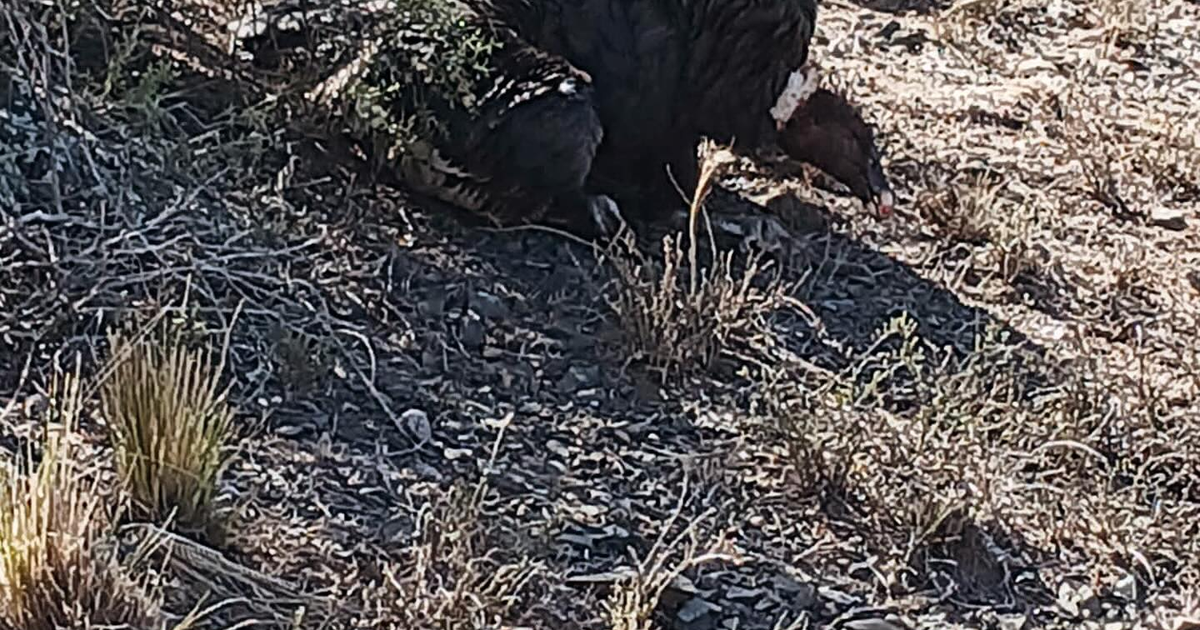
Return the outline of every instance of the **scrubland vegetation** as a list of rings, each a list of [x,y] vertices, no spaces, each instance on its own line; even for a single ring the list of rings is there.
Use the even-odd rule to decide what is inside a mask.
[[[6,3],[0,14],[0,626],[4,628],[236,628],[252,623],[295,628],[1098,628],[1200,628],[1200,122],[1200,6],[1189,0],[956,0],[841,0],[824,2],[813,55],[876,124],[901,205],[894,220],[879,219],[810,170],[713,157],[687,233],[626,235],[603,249],[539,229],[490,229],[457,220],[455,211],[378,180],[323,131],[321,114],[289,82],[229,53],[230,24],[244,7],[233,0],[182,0],[169,7],[131,0]],[[730,191],[763,205],[788,229],[788,247],[764,256],[708,239],[708,212],[737,204]]]

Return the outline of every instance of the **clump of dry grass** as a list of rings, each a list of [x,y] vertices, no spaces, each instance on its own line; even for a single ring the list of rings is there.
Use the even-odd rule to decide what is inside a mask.
[[[409,550],[408,568],[404,570],[390,564],[383,569],[390,586],[381,616],[398,617],[402,627],[449,629],[496,627],[518,608],[524,588],[540,571],[540,565],[527,559],[511,562],[499,557],[503,551],[490,544],[483,509],[484,498],[487,488],[485,483],[468,484],[459,482],[434,501],[419,515],[417,544]]]
[[[876,567],[885,582],[913,590],[937,585],[964,601],[991,602],[1044,596],[1072,573],[1091,575],[1102,592],[1130,575],[1148,583],[1186,583],[1200,564],[1195,543],[1177,534],[1180,521],[1195,512],[1193,485],[1199,460],[1187,439],[1167,438],[1192,431],[1192,423],[1163,405],[1152,390],[1140,394],[1130,375],[1103,365],[1050,365],[1035,350],[990,327],[973,351],[962,356],[922,341],[911,318],[900,317],[881,330],[876,342],[847,368],[809,385],[801,396],[782,394],[777,411],[782,435],[793,458],[798,484],[829,506],[882,556]],[[1154,528],[1139,523],[1148,496],[1159,502]],[[1032,567],[1045,562],[1060,563],[1062,571],[1039,575]],[[1158,466],[1168,458],[1173,462],[1170,474]],[[1163,423],[1174,412],[1176,425]]]
[[[1033,3],[1028,0],[956,0],[930,24],[933,36],[938,40],[955,48],[958,52],[986,65],[994,65],[1002,63],[1003,50],[990,41],[990,31],[1003,22],[1012,22]]]
[[[969,242],[980,242],[990,240],[997,218],[995,214],[997,199],[1002,187],[1000,183],[981,173],[960,184],[952,184],[936,191],[927,191],[920,197],[920,206],[926,219],[941,228],[948,237]]]
[[[1010,518],[1022,505],[1014,490],[1024,481],[1012,473],[1011,453],[1032,441],[1019,433],[1033,411],[1014,404],[1026,394],[1016,350],[1000,342],[965,359],[954,359],[921,341],[913,319],[900,315],[880,331],[873,347],[845,369],[781,404],[778,414],[782,436],[792,457],[799,487],[819,498],[881,556],[876,566],[882,581],[905,588],[927,588],[940,577],[951,579],[961,600],[986,601],[1004,594],[1002,558],[988,541],[1009,531],[995,523],[1011,524]],[[1011,445],[1011,450],[998,449],[999,444]],[[1046,427],[1030,427],[1031,434]]]
[[[1024,272],[1042,265],[1035,247],[1035,235],[1043,227],[1033,200],[1015,200],[1004,194],[1006,181],[984,174],[976,174],[939,186],[929,188],[918,196],[918,205],[924,218],[949,238],[987,247],[979,259],[984,270],[995,275],[1005,283],[1011,283]]]
[[[189,348],[174,329],[163,326],[154,340],[111,332],[108,344],[116,362],[101,388],[103,407],[115,448],[118,474],[140,516],[160,522],[172,515],[183,525],[198,526],[206,523],[219,476],[230,458],[228,445],[232,432],[233,410],[219,386],[221,366],[214,364],[211,348]]]
[[[689,208],[689,246],[686,253],[683,246],[684,234],[669,235],[662,239],[662,260],[651,260],[639,252],[631,235],[626,232],[617,242],[620,251],[608,257],[617,275],[615,296],[610,300],[636,356],[643,357],[666,378],[671,374],[697,367],[708,367],[738,339],[748,339],[760,334],[765,328],[765,316],[783,302],[784,287],[758,255],[752,254],[739,266],[732,251],[719,251],[714,243],[712,263],[703,268],[698,258],[698,225],[706,197],[721,165],[719,159],[707,158],[703,165],[700,179]]]
[[[1153,38],[1157,26],[1155,20],[1150,17],[1161,4],[1158,0],[1097,0],[1091,7],[1095,21],[1104,28],[1106,46],[1126,46]]]
[[[83,471],[78,448],[73,442],[83,401],[77,378],[64,379],[52,394],[45,439],[39,462],[29,450],[16,470],[4,470],[0,488],[0,626],[30,630],[93,627],[148,627],[157,616],[158,604],[151,591],[128,575],[117,561],[110,537],[110,522],[96,478]]]
[[[272,348],[280,379],[289,395],[303,394],[312,390],[330,370],[329,344],[318,338],[291,329],[276,323],[268,330],[268,337],[272,343]]]
[[[1181,202],[1194,197],[1200,189],[1200,169],[1193,158],[1200,143],[1200,127],[1184,113],[1155,111],[1141,104],[1081,93],[1069,92],[1053,98],[1054,105],[1061,110],[1061,121],[1047,116],[1047,124],[1061,135],[1063,153],[1059,158],[1074,167],[1075,176],[1067,181],[1123,221],[1141,222],[1152,216],[1153,208],[1165,205],[1164,193]],[[1087,71],[1080,71],[1075,78],[1081,83],[1092,78]]]
[[[663,525],[658,538],[652,548],[639,560],[626,570],[616,572],[617,578],[604,604],[603,620],[610,630],[650,630],[655,627],[654,617],[668,590],[677,584],[686,571],[704,564],[722,561],[735,562],[738,558],[724,549],[725,541],[719,538],[711,543],[702,551],[698,530],[707,515],[693,520],[675,537],[668,539],[668,534],[680,516],[687,489],[685,484],[680,501],[672,515]]]

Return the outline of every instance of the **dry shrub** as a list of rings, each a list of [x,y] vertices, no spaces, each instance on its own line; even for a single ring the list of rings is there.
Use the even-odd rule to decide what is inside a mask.
[[[1004,52],[1003,47],[992,40],[991,31],[1005,25],[1016,24],[1032,5],[1037,4],[1036,0],[957,0],[931,23],[932,33],[936,39],[954,48],[960,53],[986,65],[1002,66]]]
[[[489,527],[483,513],[483,504],[487,486],[482,482],[474,485],[459,482],[430,504],[418,517],[418,542],[409,551],[405,570],[390,564],[383,569],[391,588],[377,598],[381,607],[380,616],[399,619],[400,627],[451,630],[470,628],[497,627],[513,613],[521,611],[521,600],[525,587],[542,569],[529,559],[510,561],[500,556],[504,552],[488,540],[488,533],[496,533]]]
[[[214,365],[211,348],[190,348],[174,328],[162,326],[156,338],[150,339],[111,332],[108,340],[115,364],[101,387],[104,412],[116,451],[118,474],[140,516],[160,522],[173,513],[179,522],[190,527],[205,525],[218,479],[229,459],[228,443],[232,433],[233,411],[219,385],[221,366]]]
[[[985,174],[978,174],[962,182],[955,182],[935,191],[928,191],[920,196],[920,208],[925,219],[938,226],[950,238],[970,242],[980,242],[990,240],[998,218],[996,205],[998,196],[1002,188],[1002,182],[994,181]]]
[[[690,247],[684,252],[682,233],[662,238],[662,260],[651,260],[639,251],[632,236],[626,232],[616,240],[617,251],[602,256],[610,261],[616,273],[617,290],[610,301],[635,355],[645,359],[666,378],[673,373],[683,372],[696,367],[707,368],[737,341],[757,337],[765,328],[765,316],[784,302],[785,288],[758,254],[751,254],[740,265],[731,251],[721,251],[712,243],[713,261],[704,268],[698,259],[697,225],[713,179],[721,165],[717,159],[706,159],[689,211]]]
[[[1114,112],[1096,99],[1067,94],[1062,100],[1066,103],[1063,129],[1065,158],[1076,165],[1079,173],[1078,184],[1091,199],[1110,209],[1118,219],[1131,220],[1141,216],[1140,200],[1129,195],[1133,183],[1129,160],[1133,148],[1122,141],[1117,130],[1112,129],[1109,120]]]
[[[613,573],[617,578],[603,606],[603,618],[609,630],[651,630],[656,627],[654,618],[667,590],[677,585],[685,572],[700,565],[721,561],[737,561],[737,557],[723,550],[726,542],[719,538],[702,548],[698,531],[708,515],[690,520],[685,528],[675,537],[668,539],[668,534],[679,519],[687,489],[686,483],[680,501],[672,515],[663,525],[653,547],[630,567]]]
[[[1194,157],[1200,148],[1200,128],[1195,119],[1182,112],[1156,111],[1146,105],[1086,94],[1075,90],[1050,99],[1052,108],[1061,112],[1061,122],[1054,116],[1046,116],[1047,126],[1061,138],[1062,160],[1075,165],[1076,176],[1067,181],[1107,208],[1118,218],[1124,220],[1144,220],[1152,208],[1163,205],[1163,192],[1181,202],[1200,196],[1200,167]],[[1077,84],[1090,80],[1089,72],[1081,70],[1076,76]]]
[[[81,468],[83,461],[74,442],[78,439],[77,423],[83,402],[77,378],[63,380],[52,394],[40,462],[29,449],[15,468],[4,470],[0,490],[0,626],[26,630],[56,630],[60,628],[111,627],[149,628],[157,613],[157,600],[146,585],[131,578],[117,561],[116,546],[112,544],[110,522],[96,476]]]
[[[1186,584],[1200,568],[1200,549],[1193,538],[1200,480],[1200,455],[1190,439],[1196,420],[1175,413],[1174,425],[1166,422],[1170,412],[1149,391],[1139,397],[1134,376],[1097,365],[1051,365],[1030,347],[1006,338],[1000,329],[987,330],[974,351],[963,357],[921,341],[913,321],[901,316],[881,331],[875,344],[849,367],[808,388],[803,396],[783,395],[778,403],[779,424],[792,456],[799,486],[818,496],[842,524],[849,523],[882,558],[876,566],[886,581],[907,590],[941,584],[966,601],[993,602],[1045,593],[1073,574],[1093,575],[1098,590],[1111,589],[1130,573],[1146,584]],[[1061,569],[1040,574],[1034,566],[1052,562]],[[1147,501],[1156,502],[1152,514],[1146,510]]]
[[[916,322],[901,314],[879,332],[873,347],[842,372],[832,375],[801,398],[788,400],[780,406],[780,424],[800,485],[857,516],[858,526],[898,563],[893,570],[906,565],[917,551],[943,534],[945,525],[971,518],[990,520],[998,497],[994,487],[1003,485],[1004,455],[992,446],[1005,430],[1017,431],[1029,411],[1013,405],[1027,393],[1020,350],[995,336],[970,357],[956,359],[922,341],[916,334]]]
[[[1044,227],[1036,206],[1030,199],[1015,200],[1004,193],[1007,182],[984,174],[976,174],[942,185],[929,186],[917,199],[924,218],[951,239],[987,246],[980,259],[986,271],[993,273],[1006,283],[1010,283],[1023,273],[1041,265],[1034,236]]]

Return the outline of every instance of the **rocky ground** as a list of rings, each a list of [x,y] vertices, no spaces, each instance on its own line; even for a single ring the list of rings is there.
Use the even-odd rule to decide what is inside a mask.
[[[206,590],[249,601],[220,611],[209,623],[223,628],[247,617],[291,619],[302,601],[303,626],[438,628],[1196,628],[1200,602],[1200,245],[1200,109],[1200,5],[1189,1],[839,1],[822,3],[815,58],[875,122],[901,205],[893,219],[879,219],[810,173],[741,161],[721,171],[721,204],[734,192],[774,210],[794,232],[788,257],[756,276],[711,365],[666,370],[634,328],[636,302],[660,286],[662,246],[646,236],[639,255],[604,252],[544,230],[484,228],[329,157],[303,130],[303,113],[252,69],[220,59],[235,6],[190,4],[172,19],[138,5],[109,7],[102,21],[75,20],[65,43],[41,8],[6,16],[0,92],[0,387],[4,445],[13,452],[31,436],[47,374],[80,353],[93,369],[104,361],[103,331],[127,312],[162,314],[224,348],[241,430],[233,464],[222,484],[220,530],[202,541],[227,561],[198,568],[175,560],[167,607],[187,608]],[[107,451],[98,410],[84,423],[97,456]]]

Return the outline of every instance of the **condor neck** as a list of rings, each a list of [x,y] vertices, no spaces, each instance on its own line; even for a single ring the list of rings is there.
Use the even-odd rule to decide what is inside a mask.
[[[689,108],[694,113],[696,125],[702,133],[722,143],[732,143],[747,149],[773,141],[777,135],[776,122],[771,113],[787,86],[789,77],[806,62],[816,19],[815,0],[677,0],[687,9],[691,40],[686,74]]]

